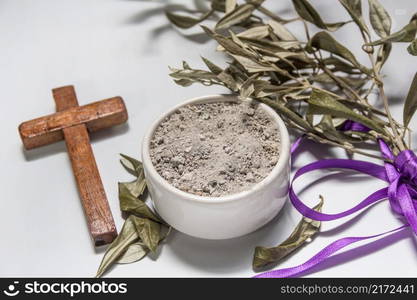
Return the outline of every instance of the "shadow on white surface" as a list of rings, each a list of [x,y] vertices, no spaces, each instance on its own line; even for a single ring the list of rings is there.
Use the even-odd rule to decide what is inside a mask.
[[[279,214],[269,223],[260,229],[248,235],[237,238],[225,240],[208,240],[196,238],[175,231],[167,242],[167,247],[169,247],[179,260],[196,268],[215,273],[227,274],[251,269],[252,257],[255,246],[272,246],[277,244],[288,236],[293,226],[298,222],[298,218],[293,215],[298,213],[296,213],[288,202],[287,202]]]

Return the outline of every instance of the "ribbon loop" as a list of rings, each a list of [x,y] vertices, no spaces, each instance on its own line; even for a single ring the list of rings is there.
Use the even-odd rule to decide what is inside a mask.
[[[382,139],[378,140],[382,157],[393,162],[385,162],[383,166],[368,162],[349,159],[334,159],[320,160],[309,164],[299,169],[295,174],[289,188],[289,198],[295,208],[304,216],[314,220],[323,221],[329,221],[341,218],[352,214],[380,200],[388,198],[391,207],[394,212],[404,218],[404,225],[398,228],[384,233],[366,237],[351,237],[338,240],[329,245],[305,263],[296,267],[266,272],[258,275],[255,277],[291,277],[302,273],[318,264],[336,252],[350,244],[363,240],[379,237],[386,234],[401,230],[409,226],[417,236],[417,156],[410,150],[401,151],[396,157],[392,152],[389,147]],[[315,170],[326,169],[331,168],[354,170],[377,178],[388,182],[388,187],[378,190],[370,195],[355,206],[345,211],[335,214],[327,214],[315,211],[304,204],[298,197],[293,188],[293,184],[295,180],[304,174]],[[292,154],[299,145],[302,138],[299,138],[293,145],[291,149]],[[346,124],[344,129],[352,130],[354,124]],[[362,129],[358,127],[354,128],[360,131]]]
[[[392,160],[393,160],[393,163],[385,163],[385,167],[387,178],[389,183],[388,192],[388,196],[392,210],[405,218],[407,222],[411,227],[414,233],[417,235],[417,203],[415,199],[413,199],[417,193],[417,157],[412,150],[403,150],[395,157],[385,142],[380,139],[379,143],[383,156]]]
[[[406,180],[415,185],[417,185],[417,158],[415,154],[410,150],[404,150],[395,158],[394,163],[394,164],[404,178]]]

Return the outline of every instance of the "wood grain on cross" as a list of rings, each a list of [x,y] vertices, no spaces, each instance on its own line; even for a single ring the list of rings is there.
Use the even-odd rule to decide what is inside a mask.
[[[55,100],[57,113],[35,119],[21,124],[19,130],[24,146],[27,150],[49,144],[65,139],[74,174],[86,216],[89,229],[96,246],[110,243],[117,235],[116,229],[96,163],[91,146],[88,132],[96,131],[126,122],[128,117],[126,108],[121,97],[116,97],[96,102],[83,106],[79,106],[73,85],[53,89],[53,96]]]

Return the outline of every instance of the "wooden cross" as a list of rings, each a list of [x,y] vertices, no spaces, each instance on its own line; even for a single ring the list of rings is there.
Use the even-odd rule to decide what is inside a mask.
[[[56,105],[57,113],[42,117],[22,123],[19,127],[20,135],[24,145],[27,150],[49,144],[65,139],[67,148],[88,224],[89,229],[95,245],[98,246],[110,243],[117,236],[117,232],[92,150],[88,133],[127,122],[128,116],[126,108],[121,96],[95,102],[84,106],[79,106],[73,85],[53,89],[53,95]]]

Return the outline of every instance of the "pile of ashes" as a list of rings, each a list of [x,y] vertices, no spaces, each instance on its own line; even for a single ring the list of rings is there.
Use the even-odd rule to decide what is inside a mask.
[[[202,196],[218,197],[233,194],[250,189],[254,185],[266,178],[279,159],[280,140],[278,128],[273,118],[256,103],[247,101],[221,102],[185,105],[163,120],[155,130],[150,147],[151,160],[158,173],[173,186],[183,191]]]

